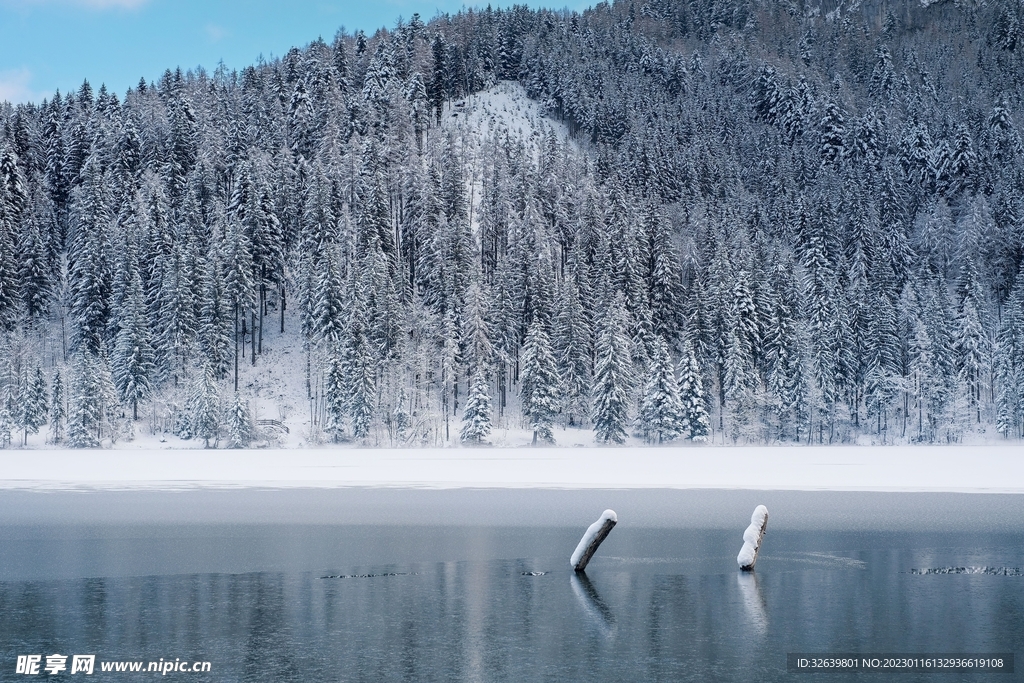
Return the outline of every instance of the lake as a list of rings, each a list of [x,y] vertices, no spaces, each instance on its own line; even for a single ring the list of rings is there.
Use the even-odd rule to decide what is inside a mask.
[[[1019,529],[1024,497],[1007,495],[717,491],[379,491],[0,492],[0,680],[31,680],[15,673],[18,655],[96,654],[95,680],[133,680],[131,673],[99,671],[101,661],[209,661],[209,673],[170,671],[172,679],[203,681],[692,681],[888,680],[884,674],[787,672],[787,653],[1013,653],[1024,641],[1024,533]],[[572,573],[567,560],[585,528],[608,506],[617,510],[620,520],[582,577]],[[768,504],[771,520],[755,573],[739,573],[734,559],[755,504]],[[1019,661],[1015,673],[940,674],[904,673],[897,680],[1023,680]]]

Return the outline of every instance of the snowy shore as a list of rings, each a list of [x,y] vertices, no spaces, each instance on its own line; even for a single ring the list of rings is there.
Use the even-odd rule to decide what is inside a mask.
[[[718,489],[1024,493],[1024,462],[1019,445],[978,446],[850,447],[588,448],[446,449],[368,449],[334,448],[278,450],[134,450],[130,451],[14,450],[0,452],[0,490],[173,490],[207,488],[325,488],[370,487],[439,489],[474,488],[525,489]]]

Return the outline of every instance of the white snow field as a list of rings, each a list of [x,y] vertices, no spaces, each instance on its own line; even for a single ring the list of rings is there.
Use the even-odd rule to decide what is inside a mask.
[[[478,488],[521,489],[703,489],[883,491],[1024,493],[1024,461],[1019,444],[982,446],[828,447],[734,447],[435,449],[304,448],[285,450],[0,450],[0,489],[89,490],[230,488],[310,488],[389,487],[439,489]]]

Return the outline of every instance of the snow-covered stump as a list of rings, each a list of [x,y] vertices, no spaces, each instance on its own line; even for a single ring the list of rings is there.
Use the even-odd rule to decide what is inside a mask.
[[[613,510],[607,509],[596,522],[589,526],[569,560],[575,572],[583,572],[600,545],[608,535],[617,522],[617,515]]]
[[[741,570],[751,572],[754,568],[766,529],[768,518],[767,508],[763,505],[758,505],[753,512],[750,524],[744,532],[743,537],[744,543],[737,557],[737,561]]]

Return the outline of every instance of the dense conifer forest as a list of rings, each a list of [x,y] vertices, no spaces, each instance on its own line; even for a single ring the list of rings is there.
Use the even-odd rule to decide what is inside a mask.
[[[591,430],[596,443],[695,441],[730,443],[956,442],[967,438],[1021,438],[1024,425],[1024,150],[1020,130],[1024,84],[1024,7],[1015,1],[616,0],[578,14],[518,7],[412,19],[371,35],[344,32],[238,71],[171,70],[120,95],[88,84],[38,103],[0,108],[0,441],[18,446],[31,434],[79,448],[164,430],[207,445],[247,446],[257,435],[246,376],[274,371],[263,355],[265,338],[290,339],[304,366],[299,401],[309,401],[308,439],[372,444],[483,443],[499,423],[530,430],[535,443],[551,442],[556,428]],[[516,81],[553,123],[532,135],[490,134],[474,148],[449,124],[466,101]]]

